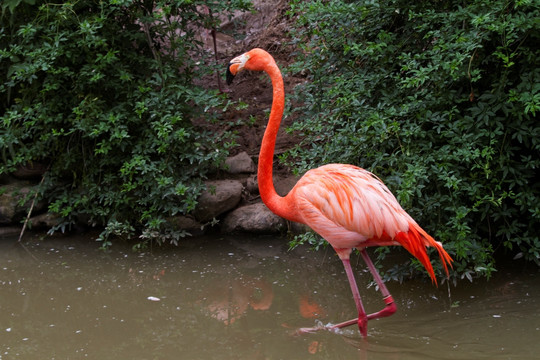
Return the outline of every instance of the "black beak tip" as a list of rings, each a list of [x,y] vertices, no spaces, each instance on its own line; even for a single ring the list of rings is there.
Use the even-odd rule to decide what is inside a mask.
[[[234,76],[230,70],[230,64],[227,68],[226,77],[226,81],[227,85],[230,85],[233,81],[234,80]]]

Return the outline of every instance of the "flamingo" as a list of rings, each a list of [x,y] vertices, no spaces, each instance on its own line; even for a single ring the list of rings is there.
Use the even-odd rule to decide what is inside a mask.
[[[437,250],[445,272],[448,277],[448,266],[453,260],[440,243],[427,234],[400,205],[395,197],[378,177],[366,170],[353,165],[343,164],[328,164],[308,171],[286,196],[282,197],[276,193],[273,183],[273,161],[276,138],[284,110],[284,87],[281,73],[273,57],[263,49],[255,48],[231,60],[227,70],[227,84],[230,85],[237,74],[243,70],[264,71],[271,79],[273,90],[273,99],[268,122],[261,144],[258,166],[258,184],[262,201],[274,213],[290,221],[301,223],[308,226],[321,236],[333,247],[343,264],[357,309],[358,318],[323,328],[336,329],[351,325],[356,323],[363,338],[367,338],[367,324],[369,320],[390,316],[397,310],[396,304],[366,251],[367,247],[378,246],[401,245],[422,263],[434,283],[438,284],[427,251],[427,247],[433,247]],[[381,292],[385,305],[383,309],[371,314],[366,314],[350,262],[350,257],[353,247],[359,251]],[[318,328],[300,329],[307,332],[318,330]]]

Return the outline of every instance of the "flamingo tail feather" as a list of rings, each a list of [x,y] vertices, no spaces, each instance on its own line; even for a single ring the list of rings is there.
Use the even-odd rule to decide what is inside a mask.
[[[429,257],[427,253],[427,246],[433,247],[437,249],[444,270],[447,276],[449,275],[448,265],[452,266],[452,259],[449,254],[445,251],[440,242],[435,241],[432,237],[416,224],[409,224],[409,232],[401,232],[395,235],[394,240],[398,242],[402,246],[420,261],[427,271],[431,278],[433,283],[437,284],[436,277]]]

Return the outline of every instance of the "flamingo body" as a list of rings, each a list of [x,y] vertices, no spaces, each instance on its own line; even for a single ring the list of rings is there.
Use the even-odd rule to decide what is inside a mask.
[[[395,199],[388,191],[385,185],[366,170],[351,165],[337,164],[330,164],[308,171],[300,180],[287,197],[296,204],[296,209],[301,218],[301,222],[306,224],[326,239],[335,248],[345,248],[366,247],[372,245],[382,245],[378,243],[374,243],[375,239],[383,239],[383,233],[389,234],[392,239],[397,232],[408,230],[408,216],[401,208]]]
[[[433,280],[437,281],[426,250],[427,245],[437,248],[445,266],[450,260],[440,243],[427,234],[401,206],[383,182],[371,172],[353,165],[341,164],[328,164],[307,172],[285,198],[288,203],[295,204],[290,220],[306,224],[331,244],[340,257],[348,256],[352,248],[360,249],[373,246],[401,245],[421,261]]]
[[[263,138],[259,157],[258,172],[259,190],[263,201],[271,211],[289,220],[306,224],[328,241],[335,250],[343,263],[358,310],[358,319],[333,326],[331,328],[347,326],[357,321],[362,336],[367,336],[367,320],[388,316],[396,311],[396,307],[391,296],[365,249],[371,246],[401,245],[422,263],[435,283],[436,279],[426,248],[435,246],[447,275],[451,258],[441,245],[422,229],[408,213],[404,211],[394,196],[378,177],[366,170],[353,165],[341,164],[330,164],[308,171],[285,197],[278,196],[273,185],[272,171],[275,143],[284,108],[284,90],[282,76],[272,56],[262,49],[254,49],[235,58],[230,62],[227,75],[227,83],[231,83],[234,76],[243,69],[266,72],[271,78],[273,89],[273,101],[267,128]],[[386,306],[383,310],[369,315],[365,313],[351,267],[349,258],[353,248],[359,249],[383,296]]]

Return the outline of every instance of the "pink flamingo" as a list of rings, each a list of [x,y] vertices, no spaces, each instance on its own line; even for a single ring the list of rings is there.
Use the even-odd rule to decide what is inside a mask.
[[[272,212],[288,220],[308,225],[330,243],[343,263],[358,312],[358,318],[325,328],[330,329],[339,328],[357,323],[362,337],[367,337],[367,320],[390,316],[396,311],[396,306],[392,297],[367,253],[366,248],[370,246],[401,245],[420,261],[426,269],[435,284],[436,278],[427,251],[428,246],[436,248],[447,275],[452,259],[442,246],[423,230],[410,215],[405,212],[393,195],[380,179],[366,170],[352,165],[342,164],[330,164],[308,171],[284,198],[277,194],[273,184],[273,158],[276,139],[284,108],[284,87],[281,73],[272,56],[264,50],[256,48],[231,60],[227,72],[227,83],[230,85],[234,77],[242,70],[263,71],[269,75],[273,88],[273,99],[269,121],[262,140],[258,166],[258,183],[262,200]],[[350,255],[353,248],[358,249],[372,274],[382,294],[385,304],[383,310],[366,315],[350,263]],[[302,329],[302,331],[314,331],[318,328]]]

